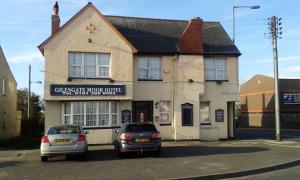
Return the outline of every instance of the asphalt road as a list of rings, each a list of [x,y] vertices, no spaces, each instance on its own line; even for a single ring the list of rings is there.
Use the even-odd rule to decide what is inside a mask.
[[[299,179],[300,175],[300,142],[287,141],[280,143],[273,143],[269,140],[274,139],[274,130],[237,129],[236,139],[231,141],[207,142],[200,142],[196,141],[188,142],[164,142],[161,157],[156,157],[151,154],[146,154],[140,155],[132,154],[124,158],[120,159],[114,151],[112,146],[93,146],[89,147],[89,155],[87,161],[81,161],[75,158],[71,159],[66,159],[62,157],[51,158],[49,162],[45,163],[40,162],[39,149],[25,150],[0,150],[0,179],[22,179],[26,180],[39,179],[144,179],[164,179],[198,177],[222,177],[227,179],[226,176],[214,176],[218,174],[234,173],[234,179]],[[294,140],[300,139],[300,132],[296,131],[283,131],[283,139]]]
[[[236,130],[235,128],[235,135],[236,139],[241,140],[247,140],[264,139],[275,140],[276,136],[275,130],[273,129],[241,129],[237,128]],[[282,139],[287,140],[300,140],[300,130],[281,130],[281,135]]]

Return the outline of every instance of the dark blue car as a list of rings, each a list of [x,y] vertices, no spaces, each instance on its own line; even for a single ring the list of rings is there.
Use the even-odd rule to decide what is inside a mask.
[[[119,130],[117,130],[116,129],[117,137],[114,143],[115,148],[119,155],[120,156],[121,156],[125,153],[130,152],[140,152],[141,154],[146,151],[150,151],[155,152],[156,155],[160,155],[161,151],[161,140],[159,131],[157,131],[156,127],[151,123],[129,123],[131,124],[127,124]]]

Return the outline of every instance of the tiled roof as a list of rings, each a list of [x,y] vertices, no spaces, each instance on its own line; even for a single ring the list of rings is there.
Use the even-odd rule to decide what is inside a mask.
[[[179,53],[177,46],[178,41],[189,21],[181,20],[172,20],[160,19],[140,18],[133,17],[113,16],[105,16],[116,28],[138,51],[138,53],[164,53],[168,54]],[[239,56],[240,52],[239,51],[225,31],[222,26],[219,22],[204,22],[204,27],[203,31],[204,35],[204,54],[209,55],[209,54],[232,55]]]

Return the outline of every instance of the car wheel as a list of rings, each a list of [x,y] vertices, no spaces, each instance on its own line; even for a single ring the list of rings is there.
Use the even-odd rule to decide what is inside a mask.
[[[86,160],[87,158],[87,153],[82,153],[84,154],[80,154],[79,157],[80,160]]]
[[[43,162],[47,162],[48,161],[48,157],[46,156],[41,156],[41,161]]]
[[[158,150],[154,152],[154,155],[158,157],[160,157],[161,153],[161,150]]]

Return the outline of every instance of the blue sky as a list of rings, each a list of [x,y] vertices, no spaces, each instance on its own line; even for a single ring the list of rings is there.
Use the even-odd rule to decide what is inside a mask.
[[[118,0],[90,0],[103,14],[130,16],[187,20],[193,17],[200,17],[206,21],[220,21],[231,38],[232,36],[232,7],[239,5],[259,5],[262,7],[257,10],[245,9],[236,9],[236,44],[242,53],[239,64],[239,78],[242,83],[257,74],[273,75],[272,54],[271,40],[265,37],[264,33],[268,32],[267,18],[275,15],[283,19],[283,38],[278,41],[279,59],[279,75],[282,77],[300,77],[300,15],[299,11],[300,1],[296,0],[227,0],[225,1],[219,0]],[[2,0],[0,8],[0,43],[16,79],[18,83],[18,88],[23,88],[28,86],[28,65],[32,64],[32,81],[43,80],[44,59],[37,47],[42,42],[50,35],[50,20],[54,0],[20,0],[16,1]],[[87,4],[88,0],[59,0],[60,10],[60,16],[62,24],[68,20],[84,6]],[[32,84],[32,88],[33,92],[43,95],[43,85],[37,84]]]

